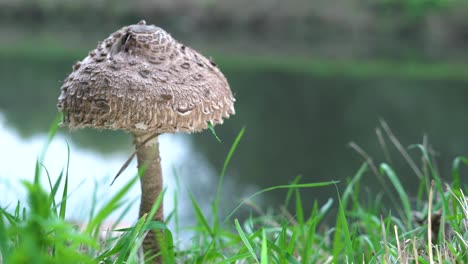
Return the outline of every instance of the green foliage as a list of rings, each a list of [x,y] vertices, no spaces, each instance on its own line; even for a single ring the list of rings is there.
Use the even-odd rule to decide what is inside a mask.
[[[132,179],[95,213],[96,206],[94,205],[88,221],[85,227],[77,225],[66,220],[68,189],[68,171],[70,152],[68,147],[68,158],[66,166],[59,175],[56,181],[52,182],[51,178],[47,171],[42,164],[48,146],[57,131],[59,119],[56,119],[50,131],[49,138],[38,158],[33,182],[22,182],[28,194],[27,206],[23,206],[18,202],[12,213],[8,208],[0,208],[0,263],[95,263],[101,261],[105,263],[138,263],[138,249],[147,231],[166,228],[164,224],[149,220],[161,203],[162,194],[158,199],[148,217],[144,216],[131,228],[119,230],[112,230],[119,235],[113,237],[102,237],[102,226],[105,220],[117,209],[125,205],[124,197],[139,178],[138,174]],[[163,252],[163,258],[169,263],[174,262],[173,243],[170,231],[166,230]],[[40,182],[43,170],[46,172],[50,189],[46,191]],[[57,191],[63,183],[63,190],[61,194]]]
[[[39,155],[34,182],[22,182],[28,194],[28,205],[17,204],[15,208],[0,208],[0,263],[141,263],[142,259],[138,252],[145,235],[149,230],[164,230],[164,235],[157,238],[161,246],[161,255],[165,263],[281,263],[414,263],[416,257],[421,264],[445,260],[452,263],[468,263],[468,231],[466,227],[468,216],[468,202],[461,181],[461,167],[468,165],[468,157],[459,157],[454,160],[452,173],[453,183],[451,187],[443,183],[425,147],[419,144],[409,148],[420,150],[427,170],[423,170],[422,184],[426,185],[426,178],[434,182],[434,187],[422,188],[418,203],[412,203],[402,184],[400,175],[383,161],[375,172],[387,177],[391,184],[388,188],[394,188],[401,202],[402,210],[390,211],[374,196],[370,202],[363,204],[360,195],[360,181],[369,171],[370,164],[365,163],[347,183],[342,194],[333,195],[322,206],[315,200],[311,212],[304,210],[305,199],[301,195],[301,189],[332,186],[343,187],[342,183],[333,181],[318,183],[300,183],[300,177],[296,177],[289,185],[274,186],[255,193],[243,201],[224,219],[220,219],[219,208],[223,178],[230,161],[239,145],[245,131],[243,128],[234,141],[223,166],[217,194],[212,206],[212,216],[205,215],[195,198],[190,193],[190,198],[198,224],[191,228],[193,234],[191,246],[182,247],[174,242],[174,236],[179,236],[177,227],[174,235],[164,223],[150,221],[162,201],[164,191],[159,197],[149,214],[143,216],[131,227],[119,229],[114,227],[112,235],[101,237],[101,227],[110,214],[120,207],[129,208],[123,197],[138,179],[138,175],[132,179],[107,202],[99,208],[95,205],[85,226],[80,228],[66,220],[68,189],[68,163],[54,182],[42,164],[45,150]],[[239,207],[251,204],[250,200],[259,195],[281,189],[287,189],[286,205],[294,203],[294,215],[284,210],[280,213],[264,213],[260,210],[255,217],[252,213],[246,220],[231,219]],[[46,191],[40,184],[40,178],[45,170],[50,190]],[[169,214],[168,221],[178,219],[176,209]],[[444,228],[428,229],[437,225],[438,220]],[[435,239],[428,243],[428,231]],[[56,130],[55,124],[51,130],[51,140]],[[337,207],[333,206],[334,200],[338,200]],[[146,256],[147,261],[155,256]],[[431,201],[426,197],[436,197]],[[58,192],[63,184],[62,193]],[[208,221],[213,216],[213,222]]]
[[[384,7],[391,8],[397,8],[405,13],[410,16],[415,17],[420,17],[425,15],[429,12],[434,10],[438,10],[446,7],[452,5],[459,4],[456,2],[462,2],[458,0],[380,0],[380,4]]]
[[[216,139],[217,141],[221,143],[221,141],[217,134],[211,121],[209,121],[208,124],[208,128]]]
[[[87,253],[88,249],[94,249],[98,247],[98,243],[92,239],[86,234],[79,231],[73,224],[66,222],[64,218],[66,205],[66,199],[58,203],[54,199],[63,174],[60,175],[58,179],[54,184],[50,192],[46,192],[39,183],[40,170],[36,170],[35,180],[33,183],[27,182],[22,183],[28,194],[28,207],[23,207],[18,203],[13,213],[10,212],[5,208],[0,209],[0,232],[1,256],[5,264],[6,263],[93,263],[93,257]],[[62,197],[67,197],[67,188],[63,189]],[[57,212],[57,204],[60,204],[61,210]],[[68,180],[68,175],[65,176],[65,186]]]
[[[412,80],[468,80],[466,72],[468,68],[466,64],[453,61],[422,61],[413,59],[399,60],[381,58],[361,60],[357,59],[337,59],[333,60],[317,57],[312,60],[308,58],[277,55],[273,56],[263,55],[248,55],[236,54],[235,56],[211,52],[217,63],[222,66],[224,72],[243,72],[253,73],[266,72],[282,72],[290,74],[310,74],[321,77],[334,77],[360,79],[385,78],[394,78]],[[38,67],[46,63],[52,63],[60,65],[66,65],[83,57],[87,50],[78,48],[71,49],[39,39],[30,38],[27,42],[14,45],[1,45],[0,54],[1,60],[23,65],[33,64]]]

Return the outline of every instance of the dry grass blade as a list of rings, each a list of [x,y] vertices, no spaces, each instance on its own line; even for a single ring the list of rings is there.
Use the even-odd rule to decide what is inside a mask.
[[[418,256],[418,252],[416,243],[416,239],[414,236],[412,240],[413,248],[413,252],[414,256],[415,264],[419,264]]]
[[[438,245],[435,245],[436,252],[437,256],[438,263],[441,264],[442,264],[442,259],[440,250]]]
[[[456,231],[454,231],[454,232],[463,244],[466,249],[468,249],[468,243],[461,234]]]
[[[432,264],[434,263],[433,255],[432,240],[432,210],[433,196],[434,180],[432,180],[430,189],[429,193],[428,210],[427,220],[428,222],[427,233],[428,239],[427,244],[428,242],[429,259],[429,263]]]
[[[385,226],[382,215],[380,220],[381,224],[382,232],[383,241],[382,241],[385,251],[384,259],[385,259],[384,263],[390,263],[389,256],[389,252],[388,243],[386,237],[386,233]]]
[[[158,136],[159,134],[160,133],[155,133],[149,137],[141,143],[136,146],[134,151],[133,152],[122,166],[112,181],[110,185],[114,185],[113,184],[117,178],[121,175],[129,165],[135,156],[139,148],[141,148],[141,147],[152,139]]]
[[[376,128],[376,133],[379,144],[381,147],[384,153],[386,159],[389,164],[392,164],[392,162],[390,154],[385,140],[383,136],[382,132],[380,128]]]
[[[425,135],[423,137],[423,146],[425,150],[427,150],[430,160],[430,165],[437,175],[441,175],[436,161],[436,156],[437,154],[435,150],[431,147],[429,143],[428,137],[429,136]],[[423,158],[425,157],[422,157],[422,161],[427,167],[429,166],[428,161]]]
[[[382,176],[382,175],[377,168],[374,163],[373,160],[369,154],[364,151],[361,147],[354,142],[349,142],[348,146],[357,152],[366,162],[370,167],[372,171],[382,186],[385,187],[386,185],[385,181]],[[394,197],[390,192],[388,188],[384,188],[383,190],[388,194],[388,196],[392,202],[392,203],[397,204],[397,203]]]
[[[360,147],[354,142],[351,142],[347,145],[350,147],[354,150],[360,155],[364,158],[367,163],[371,168],[375,175],[379,176],[380,174],[378,171],[378,170],[374,163],[372,158]]]
[[[333,263],[333,257],[331,256],[329,257],[328,257],[324,263],[325,264]]]
[[[288,211],[286,207],[282,206],[280,206],[280,210],[283,216],[286,217],[287,220],[292,224],[296,226],[298,225],[298,223],[292,214]]]
[[[421,155],[421,166],[423,175],[429,175],[429,166],[428,162],[429,162],[425,157],[424,159],[424,155]],[[424,149],[428,150],[428,139],[427,135],[424,135],[423,138],[423,145]]]
[[[406,261],[403,255],[403,253],[401,247],[398,233],[398,229],[397,225],[394,225],[394,230],[396,242],[397,243],[398,259],[400,263],[406,263]]]
[[[400,153],[408,163],[412,170],[415,172],[419,179],[423,179],[423,175],[421,171],[417,166],[413,160],[409,155],[408,153],[399,141],[394,135],[388,125],[384,120],[380,120],[381,125],[384,130],[389,138],[395,146]]]

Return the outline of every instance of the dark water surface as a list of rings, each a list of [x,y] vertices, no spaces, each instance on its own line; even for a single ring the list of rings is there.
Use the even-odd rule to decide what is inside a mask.
[[[224,197],[229,205],[237,204],[240,199],[258,189],[289,183],[298,175],[302,175],[301,182],[313,182],[335,180],[341,181],[339,188],[345,188],[346,177],[352,177],[363,162],[362,158],[348,146],[348,142],[354,141],[371,155],[377,164],[385,159],[384,152],[378,142],[375,131],[380,119],[385,119],[404,147],[421,142],[426,134],[438,160],[438,167],[443,177],[450,181],[451,173],[451,163],[456,156],[468,154],[468,80],[427,80],[392,78],[391,72],[385,77],[354,78],[338,75],[330,76],[294,73],[286,69],[245,71],[240,66],[230,72],[230,65],[221,65],[236,97],[236,115],[216,129],[223,142],[219,144],[209,132],[187,136],[170,138],[179,142],[191,142],[184,160],[174,162],[182,172],[179,176],[200,199],[207,203],[214,195],[217,182],[216,174],[220,171],[230,145],[242,127],[246,126],[246,132],[229,166],[227,178],[229,185]],[[70,70],[74,60],[70,56],[62,58],[31,57],[18,55],[0,58],[0,112],[4,116],[6,127],[10,128],[23,140],[28,140],[38,134],[46,133],[56,114],[56,104],[61,82]],[[61,130],[77,147],[99,156],[108,157],[117,152],[123,157],[131,151],[131,138],[122,132],[97,132],[90,130],[78,131],[68,137],[68,131]],[[405,188],[411,193],[416,194],[418,179],[387,139],[392,164],[400,176]],[[302,190],[306,207],[311,208],[313,200],[317,199],[321,201],[337,195],[334,187]],[[270,206],[277,207],[285,200],[285,191],[275,191],[262,199]],[[384,188],[371,172],[364,175],[364,188],[378,192]],[[412,156],[419,165],[421,159],[417,150],[410,150]],[[211,179],[202,174],[214,175]],[[179,149],[184,144],[175,144]]]

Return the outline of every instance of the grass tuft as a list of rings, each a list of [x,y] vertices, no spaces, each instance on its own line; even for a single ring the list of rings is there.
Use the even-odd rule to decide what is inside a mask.
[[[21,183],[28,193],[27,205],[18,202],[14,208],[0,207],[0,263],[143,263],[139,248],[146,234],[151,230],[164,230],[164,236],[157,236],[161,246],[160,254],[165,263],[277,263],[281,264],[320,263],[468,263],[468,200],[465,194],[467,190],[462,181],[461,168],[468,166],[468,157],[458,157],[454,159],[451,174],[451,182],[445,182],[437,170],[426,144],[414,145],[408,149],[419,149],[423,162],[420,169],[384,122],[378,140],[384,143],[386,135],[408,163],[416,178],[420,180],[417,197],[410,197],[400,174],[387,162],[376,163],[353,142],[352,147],[364,157],[365,161],[352,178],[343,182],[331,181],[312,183],[301,183],[301,177],[297,177],[289,184],[269,187],[253,194],[243,200],[224,217],[219,213],[223,180],[230,162],[246,130],[241,130],[230,148],[221,171],[216,197],[213,202],[210,216],[204,214],[194,196],[189,192],[190,199],[197,222],[193,227],[180,227],[176,206],[166,221],[176,221],[176,230],[169,230],[166,223],[152,221],[152,216],[162,202],[164,192],[159,196],[151,212],[143,216],[132,225],[124,228],[118,227],[120,221],[132,205],[133,201],[126,201],[125,196],[138,179],[141,171],[104,204],[98,207],[95,194],[88,221],[82,226],[78,226],[67,219],[68,179],[69,175],[70,149],[66,149],[68,157],[64,169],[56,178],[49,174],[43,162],[47,149],[56,131],[57,120],[53,126],[47,143],[37,159],[33,181]],[[369,173],[378,174],[380,180],[387,178],[398,195],[389,200],[397,201],[401,208],[394,208],[384,205],[382,197],[392,194],[388,191],[363,199],[361,180]],[[252,203],[252,198],[278,190],[287,190],[284,205],[265,212],[260,206]],[[322,204],[302,197],[300,192],[305,188],[328,188],[335,185],[337,193]],[[125,208],[110,229],[104,231],[105,222],[115,210]],[[252,213],[245,219],[237,219],[236,213],[241,206],[250,206]],[[179,239],[183,230],[191,231],[190,243]],[[45,189],[40,183],[45,174],[49,185]],[[305,210],[307,202],[314,203],[311,211]],[[387,149],[390,145],[381,143]],[[293,208],[292,213],[285,208]],[[147,260],[156,256],[146,256]]]

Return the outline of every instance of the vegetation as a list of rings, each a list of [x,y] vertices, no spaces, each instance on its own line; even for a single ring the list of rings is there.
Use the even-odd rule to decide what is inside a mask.
[[[465,63],[445,62],[426,62],[415,60],[396,60],[382,59],[362,60],[350,59],[332,60],[316,58],[312,60],[308,58],[279,56],[258,55],[256,56],[235,54],[237,55],[215,54],[211,53],[218,63],[228,72],[248,72],[252,73],[263,72],[282,72],[286,74],[312,74],[318,77],[333,77],[338,76],[344,78],[362,79],[385,78],[385,77],[412,80],[468,80],[468,67]],[[21,43],[14,46],[0,46],[0,58],[15,64],[27,64],[22,61],[34,62],[38,64],[47,63],[68,63],[82,58],[86,53],[86,49],[67,48],[54,44],[52,40],[32,39],[26,43]]]
[[[165,229],[162,254],[166,263],[369,263],[468,263],[468,201],[465,196],[466,188],[462,187],[460,170],[463,165],[468,165],[468,158],[460,157],[453,160],[452,185],[445,184],[433,164],[433,158],[425,145],[415,145],[410,148],[422,153],[422,168],[415,167],[415,162],[408,158],[409,163],[420,178],[419,193],[417,197],[409,197],[403,187],[397,174],[388,163],[383,162],[377,166],[356,144],[351,145],[368,160],[348,182],[299,183],[300,178],[296,178],[290,185],[272,187],[254,194],[245,200],[224,219],[219,218],[220,194],[225,171],[243,135],[243,129],[235,140],[223,166],[218,188],[218,194],[212,206],[213,223],[209,222],[195,199],[190,197],[198,224],[190,229],[194,233],[189,247],[180,247],[178,239],[180,230],[176,207],[166,220],[175,222],[177,227],[175,231],[167,229],[164,223],[149,221],[160,201],[156,203],[150,215],[142,217],[134,225],[127,228],[117,229],[118,219],[110,232],[103,232],[102,227],[104,221],[116,208],[129,206],[122,198],[139,177],[133,178],[107,203],[98,209],[93,209],[84,227],[78,227],[66,220],[68,189],[68,164],[54,182],[42,163],[48,144],[38,158],[34,181],[22,183],[28,192],[28,206],[18,203],[15,208],[1,208],[0,213],[0,263],[139,263],[139,246],[146,232],[151,229]],[[289,189],[285,204],[294,203],[295,211],[294,215],[284,210],[279,214],[267,213],[250,202],[252,197],[279,189]],[[314,203],[313,211],[303,211],[304,200],[301,196],[301,188],[317,188],[328,185],[345,186],[344,191],[331,196],[325,204]],[[384,193],[363,199],[360,180],[369,169],[379,177],[387,177],[393,185],[386,188]],[[400,208],[386,210],[382,202],[382,195],[387,195],[393,190],[397,193],[390,198],[399,200]],[[250,216],[243,221],[232,218],[238,208],[247,204],[254,209]],[[405,157],[409,157],[390,131],[386,130],[389,138]],[[47,177],[49,181],[48,192],[39,183],[39,177]],[[58,128],[55,124],[50,133],[49,144]],[[64,185],[62,194],[58,192],[60,185]]]
[[[175,1],[167,0],[152,1],[144,0],[127,1],[121,0],[85,0],[81,1],[61,0],[5,0],[0,2],[0,21],[9,26],[2,28],[2,42],[11,43],[28,40],[23,38],[32,35],[49,34],[65,35],[71,46],[76,46],[76,42],[91,40],[96,32],[112,32],[124,25],[133,24],[144,18],[149,23],[161,26],[187,43],[201,42],[203,47],[211,45],[219,47],[228,47],[230,53],[251,53],[311,55],[309,57],[350,58],[365,59],[369,58],[418,59],[435,61],[448,59],[457,62],[464,62],[460,58],[467,55],[465,47],[467,32],[465,18],[468,14],[468,3],[463,0],[327,0],[258,1],[240,0],[236,1],[194,0]],[[93,44],[101,39],[103,35],[93,39]],[[255,48],[251,43],[258,43]]]
[[[350,0],[345,3],[336,0],[324,1],[318,1],[296,0],[291,4],[272,1],[265,1],[253,2],[246,0],[240,0],[234,3],[216,0],[194,0],[178,1],[162,0],[156,1],[136,0],[131,3],[121,0],[114,1],[110,0],[102,0],[98,1],[84,0],[78,3],[70,0],[45,0],[41,1],[21,0],[5,0],[0,4],[4,9],[4,19],[15,17],[25,18],[36,21],[47,21],[54,17],[63,18],[68,16],[71,20],[85,18],[93,20],[96,13],[102,15],[108,20],[123,19],[134,16],[158,15],[165,20],[171,19],[171,14],[186,15],[188,20],[193,23],[203,23],[212,20],[218,20],[222,25],[229,24],[238,25],[280,21],[291,23],[293,18],[297,18],[301,20],[314,19],[319,22],[334,20],[340,22],[356,20],[363,12],[367,16],[378,16],[389,12],[400,14],[408,18],[415,18],[427,15],[432,11],[458,6],[463,6],[463,0],[392,0],[364,1]],[[330,13],[331,8],[338,12]],[[342,8],[347,8],[347,12],[343,12]],[[8,13],[4,8],[10,9]],[[249,6],[248,10],[244,6]],[[222,18],[223,14],[226,18]]]
[[[265,91],[249,87],[264,87],[279,91],[298,75],[303,83],[295,98],[312,98],[309,87],[329,87],[321,79],[340,79],[339,87],[368,86],[350,81],[359,80],[388,79],[397,80],[382,88],[402,87],[398,80],[421,81],[420,86],[430,86],[426,82],[447,81],[436,84],[431,91],[443,86],[461,89],[468,78],[468,68],[463,59],[466,55],[468,3],[461,0],[384,0],[374,1],[346,0],[311,1],[302,0],[282,1],[231,1],[199,0],[185,1],[111,0],[57,1],[6,0],[0,3],[0,20],[9,26],[1,29],[4,36],[0,45],[0,68],[5,77],[0,105],[10,111],[9,120],[16,120],[18,129],[29,135],[55,112],[57,83],[62,79],[72,61],[80,59],[100,39],[120,26],[136,22],[143,18],[191,41],[186,42],[216,51],[211,53],[243,91],[258,90],[259,96],[239,90],[239,95],[257,100]],[[356,144],[350,144],[366,161],[349,180],[340,182],[301,183],[301,177],[295,178],[290,184],[270,187],[248,197],[226,216],[221,215],[220,203],[224,175],[244,132],[239,133],[222,167],[217,195],[210,216],[203,214],[195,197],[191,194],[191,203],[198,223],[192,227],[180,226],[176,207],[166,220],[177,227],[173,230],[164,223],[150,221],[162,197],[158,200],[150,214],[143,217],[131,226],[121,228],[121,220],[131,204],[123,197],[138,179],[140,172],[104,205],[94,204],[83,225],[77,225],[68,219],[68,163],[60,175],[49,175],[43,160],[48,145],[38,157],[34,180],[22,183],[28,194],[27,204],[18,203],[13,207],[0,204],[0,263],[141,263],[140,245],[148,230],[165,229],[161,256],[168,263],[468,263],[468,212],[467,187],[461,179],[468,162],[468,157],[454,158],[451,175],[442,176],[427,144],[415,145],[406,150],[387,129],[388,138],[407,161],[419,182],[417,196],[408,195],[415,191],[405,190],[402,179],[411,176],[398,170],[389,158],[377,164]],[[416,99],[423,102],[438,116],[444,110],[456,116],[463,115],[463,103],[454,102],[452,109],[440,103],[438,93],[426,92],[420,96],[387,98],[403,104],[401,112],[390,110],[397,115],[411,111],[422,115],[408,121],[407,126],[418,127],[421,119],[441,126],[427,110],[418,113]],[[240,122],[274,119],[270,125],[264,121],[256,132],[269,128],[292,130],[295,121],[278,128],[277,121],[286,110],[281,109],[272,117],[264,116],[258,111],[250,110],[238,115]],[[251,201],[253,197],[279,190],[287,190],[283,206],[266,211]],[[324,203],[306,200],[305,192],[314,188],[330,188],[329,199]],[[369,192],[363,182],[364,175],[371,175],[381,183],[381,193]],[[288,145],[296,151],[304,136],[310,136],[311,129],[295,135],[299,141],[274,143],[272,149]],[[103,226],[117,208],[125,209],[109,229]],[[321,120],[333,120],[334,112],[324,108],[320,113]],[[316,100],[325,105],[338,99],[331,93]],[[339,113],[362,101],[336,102],[347,107],[335,109]],[[251,214],[243,219],[235,213],[242,207],[251,209]],[[421,165],[411,159],[406,151],[421,153]],[[450,125],[452,133],[464,133],[460,123]],[[184,231],[192,235],[189,241],[179,239]],[[31,108],[43,115],[31,119]],[[338,156],[333,162],[342,165],[347,161]],[[19,103],[10,99],[28,93]],[[285,92],[275,94],[281,99],[291,95]],[[49,134],[51,141],[57,129],[55,125]],[[43,178],[48,178],[49,186],[39,184]],[[115,147],[114,140],[109,140],[109,152]],[[301,107],[314,113],[310,103]],[[373,93],[365,92],[369,100],[373,101]],[[265,101],[262,109],[273,109]],[[330,118],[322,116],[327,111],[332,112]],[[271,86],[282,77],[284,82]],[[356,119],[367,119],[356,113]],[[240,76],[239,72],[252,74]]]

